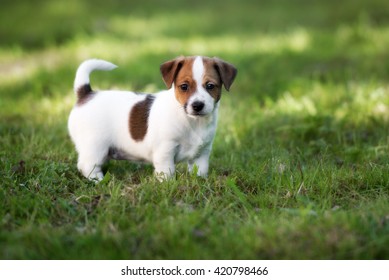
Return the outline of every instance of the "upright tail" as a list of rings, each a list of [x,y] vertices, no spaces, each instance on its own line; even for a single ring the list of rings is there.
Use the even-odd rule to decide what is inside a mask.
[[[109,62],[103,60],[95,59],[90,59],[85,61],[81,64],[77,70],[75,79],[74,84],[74,91],[78,96],[79,100],[83,99],[86,95],[90,94],[92,91],[90,84],[90,80],[89,77],[91,72],[95,70],[109,71],[117,68],[117,66]]]

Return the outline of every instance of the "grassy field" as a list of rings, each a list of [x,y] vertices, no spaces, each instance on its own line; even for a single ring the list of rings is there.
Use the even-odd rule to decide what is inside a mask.
[[[308,1],[256,1],[151,1],[95,1],[3,0],[0,14],[0,258],[5,259],[389,259],[389,0]],[[118,88],[152,92],[165,87],[159,73],[159,64],[180,54],[218,56],[234,64],[240,70],[231,91],[222,95],[219,123],[210,164],[210,177],[204,180],[187,173],[185,165],[179,165],[176,179],[161,183],[154,179],[152,166],[113,161],[107,164],[105,179],[98,186],[84,179],[76,169],[77,156],[67,132],[67,117],[75,101],[72,86],[76,68],[85,58],[96,57],[111,61],[120,66],[116,71],[92,74],[93,88]]]

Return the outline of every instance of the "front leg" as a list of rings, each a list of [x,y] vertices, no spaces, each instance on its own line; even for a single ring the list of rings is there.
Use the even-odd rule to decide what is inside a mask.
[[[209,164],[209,160],[211,149],[212,148],[207,148],[196,158],[192,160],[188,161],[188,166],[189,172],[192,172],[195,165],[197,166],[197,176],[202,176],[200,177],[206,178],[208,174]]]
[[[162,148],[164,147],[160,147],[153,157],[153,164],[155,169],[154,172],[157,179],[161,182],[168,179],[175,173],[174,154],[174,148],[168,147]]]
[[[161,163],[154,163],[154,169],[155,167],[154,173],[157,180],[161,182],[168,179],[172,177],[175,172],[175,166],[173,162],[173,164]]]

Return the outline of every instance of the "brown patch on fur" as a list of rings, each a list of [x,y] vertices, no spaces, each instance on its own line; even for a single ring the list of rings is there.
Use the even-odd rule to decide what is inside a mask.
[[[85,85],[81,86],[77,89],[76,93],[78,98],[77,101],[77,105],[79,105],[79,106],[84,104],[93,98],[93,97],[95,93],[92,89],[89,83]]]
[[[164,81],[168,89],[170,89],[172,85],[175,80],[177,75],[186,59],[183,55],[172,60],[170,60],[164,63],[160,66],[160,71],[162,75]]]
[[[237,70],[233,65],[218,58],[214,57],[213,59],[215,64],[215,68],[219,74],[222,81],[226,90],[229,91],[230,87],[232,84],[237,74]]]
[[[193,65],[195,58],[196,57],[188,57],[183,61],[179,71],[176,75],[175,81],[174,82],[175,90],[175,94],[176,98],[181,105],[186,106],[187,103],[190,97],[196,92],[197,88],[197,84],[193,77]],[[188,89],[186,91],[182,90],[181,86],[183,85],[184,84],[188,85]]]
[[[188,100],[195,91],[197,86],[196,82],[193,78],[192,70],[195,57],[185,57],[181,56],[177,58],[166,62],[161,65],[160,69],[165,83],[168,88],[172,88],[171,87],[174,82],[176,99],[177,99],[179,103],[185,106]],[[186,84],[189,88],[186,90],[182,90],[181,85]]]
[[[151,95],[147,95],[145,99],[135,104],[130,112],[129,121],[129,129],[131,137],[136,141],[142,141],[147,133],[148,125],[148,121],[149,113],[155,97]]]
[[[193,76],[192,70],[195,57],[185,57],[181,56],[177,58],[166,62],[161,65],[160,69],[165,83],[168,88],[171,88],[173,82],[175,87],[175,92],[176,98],[181,105],[186,106],[186,104],[191,95],[196,91],[196,81],[194,81]],[[182,90],[181,85],[186,84],[189,88],[186,90]]]
[[[215,65],[216,65],[215,59],[211,58],[204,57],[203,59],[204,69],[203,86],[208,92],[215,100],[215,103],[219,101],[221,97],[222,85],[222,81],[219,73],[216,69]],[[206,85],[208,84],[206,83],[211,83],[216,86],[213,89],[207,90]]]

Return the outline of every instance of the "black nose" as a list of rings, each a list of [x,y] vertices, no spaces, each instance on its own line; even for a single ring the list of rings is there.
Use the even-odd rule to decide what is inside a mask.
[[[199,112],[203,109],[205,104],[203,102],[199,101],[196,101],[192,103],[192,107],[195,112]]]

